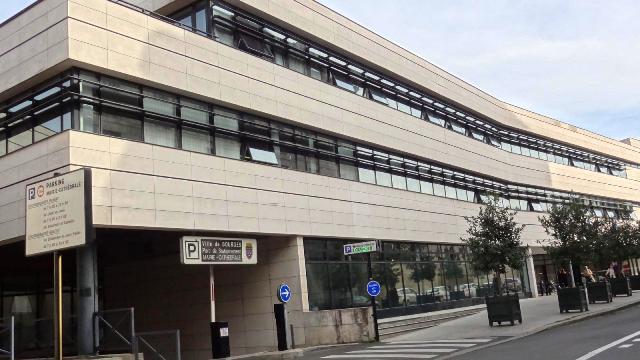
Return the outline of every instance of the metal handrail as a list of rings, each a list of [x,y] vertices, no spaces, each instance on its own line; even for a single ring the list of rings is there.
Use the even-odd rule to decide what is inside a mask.
[[[144,345],[148,349],[156,356],[161,360],[181,360],[181,351],[180,332],[179,328],[174,330],[156,331],[147,332],[143,332],[136,334],[135,339],[135,353],[134,351],[135,360],[139,360],[140,345]],[[163,355],[160,350],[156,349],[151,343],[143,337],[155,336],[159,335],[169,335],[174,336],[175,346],[175,359],[167,359],[166,354]]]
[[[100,334],[99,328],[101,324],[105,326],[108,331],[114,335],[128,347],[131,353],[135,353],[135,328],[134,307],[128,308],[112,309],[95,312],[93,315],[94,326],[93,327],[94,335],[93,333],[94,343],[94,353],[99,354],[101,350],[101,340],[104,339],[106,332],[101,335]],[[132,337],[128,338],[119,331],[118,328],[127,318],[127,314],[130,316],[129,323],[129,329]],[[110,322],[103,316],[106,314],[113,314],[115,313],[123,313],[123,316],[115,323]]]
[[[10,360],[15,360],[15,317],[13,315],[7,318],[0,318],[0,335],[6,332],[9,332],[10,336],[9,349],[4,349],[0,348],[0,357],[9,357]],[[9,326],[2,325],[6,322],[6,319],[9,319]]]

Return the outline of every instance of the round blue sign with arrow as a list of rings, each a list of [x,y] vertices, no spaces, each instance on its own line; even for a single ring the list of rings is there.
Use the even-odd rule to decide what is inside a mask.
[[[286,303],[290,301],[292,294],[290,288],[287,284],[280,284],[278,288],[278,293],[277,291],[279,301],[283,303]]]
[[[367,283],[367,292],[370,296],[375,297],[379,295],[381,291],[381,287],[379,283],[377,281],[373,280],[372,280]]]

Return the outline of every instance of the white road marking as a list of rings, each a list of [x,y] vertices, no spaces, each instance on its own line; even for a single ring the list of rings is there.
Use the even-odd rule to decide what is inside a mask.
[[[420,359],[430,359],[435,357],[439,355],[410,354],[377,354],[372,358],[397,358]],[[350,355],[331,355],[323,357],[323,359],[347,359],[362,358],[371,359],[373,355],[369,354],[352,354]]]
[[[402,349],[401,352],[414,353],[447,353],[452,352],[458,350],[453,348],[436,348],[432,349]],[[373,354],[382,353],[392,353],[400,351],[399,349],[377,349],[373,350],[362,350],[350,351],[346,354],[359,353],[369,353]]]
[[[634,345],[632,344],[625,344],[620,346],[619,347],[619,348],[623,348],[622,349],[631,347],[632,346]]]
[[[636,338],[638,339],[631,340],[634,342],[640,342],[640,338]]]
[[[591,358],[609,349],[625,342],[639,335],[640,335],[640,331],[637,332],[632,334],[599,348],[592,351],[576,359],[577,360],[586,360]]]
[[[436,347],[440,346],[449,347],[457,347],[464,348],[476,346],[478,344],[470,343],[465,344],[447,343],[428,343],[424,344],[390,344],[386,345],[372,346],[373,349],[378,348],[403,348],[426,347]]]
[[[387,344],[413,344],[436,343],[484,343],[492,341],[492,339],[481,338],[483,339],[454,339],[440,340],[406,341],[394,341],[384,342]]]

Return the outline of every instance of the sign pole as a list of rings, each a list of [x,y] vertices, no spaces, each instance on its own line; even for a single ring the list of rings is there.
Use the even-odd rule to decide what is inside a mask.
[[[373,319],[374,332],[375,342],[379,342],[380,338],[379,337],[378,323],[377,310],[376,304],[374,296],[370,296],[371,300],[372,311]],[[369,281],[373,281],[373,276],[371,258],[371,252],[367,253],[367,264]]]
[[[53,308],[54,344],[54,358],[57,360],[63,360],[63,349],[62,344],[63,330],[62,321],[63,323],[62,312],[62,255],[56,251],[54,254],[54,263],[53,300],[54,310]]]

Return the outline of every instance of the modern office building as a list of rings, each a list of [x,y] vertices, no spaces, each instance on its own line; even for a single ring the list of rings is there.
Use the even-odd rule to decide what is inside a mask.
[[[294,346],[371,340],[373,333],[365,286],[368,276],[365,256],[344,257],[343,244],[379,239],[383,251],[373,255],[373,274],[383,287],[378,303],[383,317],[478,303],[490,285],[489,274],[476,273],[468,263],[460,238],[466,234],[465,216],[474,215],[490,195],[498,195],[503,206],[519,210],[517,221],[527,225],[522,236],[534,255],[543,253],[538,241],[547,238],[537,219],[552,204],[578,196],[599,216],[623,218],[636,216],[640,202],[640,141],[632,139],[617,141],[503,102],[312,0],[209,0],[205,1],[163,0],[39,0],[0,25],[0,318],[13,314],[22,328],[19,344],[24,353],[38,350],[52,335],[42,329],[52,315],[51,256],[25,257],[25,185],[82,167],[91,169],[94,242],[85,249],[64,251],[64,311],[68,329],[88,318],[78,313],[78,298],[97,295],[96,311],[135,307],[135,331],[179,329],[184,359],[211,358],[210,320],[228,321],[232,355],[273,349],[277,346],[274,307],[278,284],[287,283],[294,294],[287,308]],[[181,265],[179,238],[193,236],[257,239],[257,265]],[[524,296],[535,296],[536,268],[531,256],[523,269],[507,269],[508,287]],[[92,271],[92,286],[76,283],[77,272]],[[78,334],[64,340],[71,350]]]

